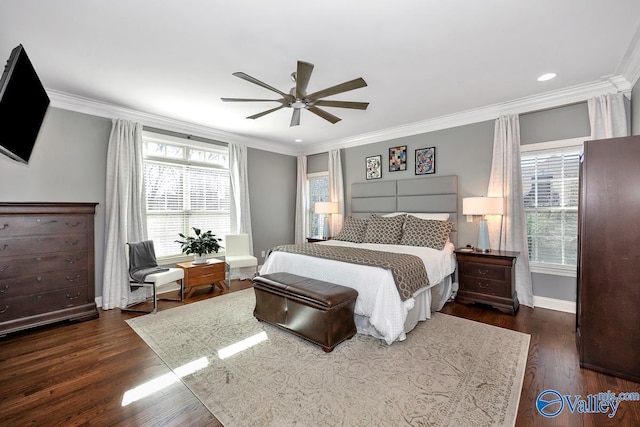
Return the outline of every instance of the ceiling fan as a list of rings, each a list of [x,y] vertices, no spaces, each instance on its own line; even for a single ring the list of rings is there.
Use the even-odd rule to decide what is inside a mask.
[[[342,119],[320,108],[320,106],[366,110],[369,104],[368,102],[355,102],[320,99],[333,95],[368,86],[362,77],[309,94],[306,91],[314,65],[303,61],[297,61],[297,71],[290,75],[296,84],[288,94],[281,91],[257,79],[242,72],[236,72],[232,74],[242,79],[263,87],[279,94],[282,98],[273,100],[267,99],[221,98],[222,102],[280,102],[280,106],[246,117],[250,119],[255,119],[286,107],[293,109],[290,126],[296,126],[300,124],[300,110],[305,109],[334,124]]]

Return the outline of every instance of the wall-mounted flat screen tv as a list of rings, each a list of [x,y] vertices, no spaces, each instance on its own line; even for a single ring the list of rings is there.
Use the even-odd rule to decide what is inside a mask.
[[[27,55],[21,44],[12,50],[0,80],[0,152],[20,162],[28,163],[50,100]]]

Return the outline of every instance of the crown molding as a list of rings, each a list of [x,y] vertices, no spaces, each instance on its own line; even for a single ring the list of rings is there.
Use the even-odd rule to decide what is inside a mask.
[[[460,126],[496,119],[501,115],[510,114],[520,114],[544,110],[586,101],[592,97],[608,93],[629,92],[633,86],[622,76],[614,76],[601,81],[585,84],[501,103],[495,104],[480,108],[413,123],[347,138],[331,141],[314,146],[311,151],[304,153],[309,155],[328,151],[332,149],[347,148],[405,137]]]
[[[427,120],[407,124],[382,130],[317,144],[312,147],[301,147],[243,136],[205,126],[112,105],[102,102],[69,94],[47,88],[53,107],[109,118],[121,118],[133,120],[148,126],[229,143],[233,142],[254,148],[292,156],[317,154],[335,149],[347,148],[401,138],[424,133],[486,121],[493,120],[504,114],[520,114],[559,107],[586,101],[592,97],[608,93],[629,93],[633,86],[623,75],[608,76],[603,80],[523,98]]]
[[[247,137],[209,127],[162,116],[126,108],[87,98],[51,89],[45,88],[51,100],[51,106],[72,111],[112,119],[126,119],[138,122],[146,126],[227,143],[235,143],[245,145],[249,147],[289,155],[299,155],[298,151],[286,145],[260,139]]]
[[[640,80],[640,24],[639,24],[631,41],[616,71],[627,79],[631,88]]]

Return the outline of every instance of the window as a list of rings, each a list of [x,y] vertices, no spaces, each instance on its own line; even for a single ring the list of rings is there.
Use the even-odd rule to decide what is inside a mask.
[[[144,177],[146,190],[148,238],[154,241],[155,252],[158,258],[176,257],[182,254],[179,244],[174,242],[179,238],[179,233],[193,234],[192,227],[208,230],[221,237],[230,232],[230,182],[228,149],[225,147],[151,134],[145,132],[143,137]]]
[[[317,202],[324,202],[329,201],[329,181],[328,172],[321,172],[319,173],[312,173],[307,175],[307,183],[308,205],[306,210],[307,212],[307,236],[321,236],[328,235],[327,224],[324,220],[324,216],[320,215],[314,213],[314,204]]]
[[[579,161],[582,150],[582,143],[587,137],[568,140],[548,142],[521,146],[521,166],[529,257],[532,271],[536,272],[560,275],[575,276],[577,257],[578,200],[579,180]]]

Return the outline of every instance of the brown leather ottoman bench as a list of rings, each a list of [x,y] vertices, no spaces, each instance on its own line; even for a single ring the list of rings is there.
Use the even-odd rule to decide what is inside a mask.
[[[253,278],[253,283],[256,299],[256,306],[253,314],[257,319],[279,327],[321,346],[325,352],[331,352],[339,343],[354,336],[356,332],[353,312],[356,298],[358,294],[356,290],[348,287],[287,273],[273,273]]]

